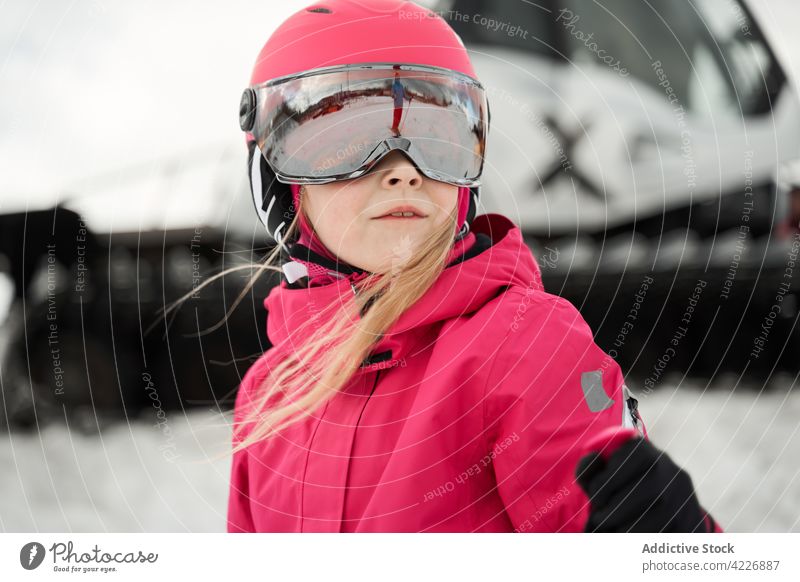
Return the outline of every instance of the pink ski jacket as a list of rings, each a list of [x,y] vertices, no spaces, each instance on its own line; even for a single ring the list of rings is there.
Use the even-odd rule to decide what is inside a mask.
[[[573,475],[589,439],[610,427],[634,427],[646,437],[645,427],[628,394],[619,365],[594,343],[592,332],[571,302],[543,291],[538,264],[514,223],[500,214],[477,216],[471,230],[491,236],[492,245],[478,254],[446,268],[427,294],[400,318],[345,387],[312,415],[271,438],[233,455],[227,527],[232,532],[581,532],[588,518],[590,502]],[[237,396],[233,419],[238,420],[270,366],[297,342],[303,342],[295,327],[331,301],[353,301],[353,291],[346,280],[322,286],[298,289],[276,286],[265,300],[268,336],[273,345],[247,371]]]

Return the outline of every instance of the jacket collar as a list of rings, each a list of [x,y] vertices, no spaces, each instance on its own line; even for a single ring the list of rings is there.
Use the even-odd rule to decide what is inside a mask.
[[[381,369],[405,364],[405,359],[418,343],[424,342],[429,327],[439,322],[473,313],[512,286],[542,288],[540,270],[518,227],[505,216],[498,214],[485,214],[474,218],[471,231],[488,235],[492,242],[491,246],[475,256],[448,266],[425,295],[402,315],[381,339],[361,366],[360,371]],[[316,326],[303,324],[318,315],[321,310],[332,303],[354,302],[354,290],[349,279],[342,279],[323,286],[291,289],[285,280],[271,290],[263,303],[268,312],[267,331],[271,343],[278,349],[291,349],[309,337]]]

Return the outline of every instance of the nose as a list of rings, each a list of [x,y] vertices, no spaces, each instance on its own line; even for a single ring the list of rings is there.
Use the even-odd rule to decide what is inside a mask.
[[[381,186],[386,189],[407,189],[416,190],[421,187],[423,180],[422,176],[410,160],[405,155],[398,151],[393,151],[382,160],[385,164],[381,164],[384,168],[377,168],[381,175]]]

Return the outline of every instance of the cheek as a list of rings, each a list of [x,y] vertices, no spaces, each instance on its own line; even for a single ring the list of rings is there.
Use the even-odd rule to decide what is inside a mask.
[[[363,222],[368,216],[357,203],[353,196],[348,196],[349,192],[342,192],[322,200],[314,209],[316,219],[315,224],[319,225],[317,231],[331,242],[360,236]]]
[[[353,231],[357,230],[368,215],[352,196],[343,195],[332,201],[326,218],[330,224],[330,228],[342,233],[346,236],[352,236]]]
[[[431,198],[437,210],[437,222],[445,220],[449,214],[456,213],[456,208],[458,204],[458,187],[448,185],[444,187],[436,188],[432,193]]]

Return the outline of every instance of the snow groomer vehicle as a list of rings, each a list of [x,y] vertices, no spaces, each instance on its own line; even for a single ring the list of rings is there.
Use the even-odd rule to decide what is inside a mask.
[[[798,263],[800,204],[800,102],[769,42],[747,5],[739,0],[541,0],[444,0],[426,4],[451,23],[466,45],[489,96],[493,119],[481,194],[484,211],[501,211],[519,223],[535,252],[546,288],[576,304],[595,332],[597,342],[648,390],[671,376],[678,381],[686,375],[708,379],[731,375],[759,381],[797,371],[800,358],[797,323]]]
[[[265,272],[234,309],[234,304],[254,273],[247,263],[260,261],[266,252],[266,233],[254,212],[247,184],[246,166],[237,143],[189,152],[175,159],[162,159],[109,172],[75,185],[65,198],[53,207],[9,209],[0,216],[0,271],[5,297],[0,315],[0,370],[3,398],[0,402],[2,424],[17,428],[36,427],[58,418],[78,430],[94,431],[111,421],[137,418],[151,421],[156,430],[169,431],[168,414],[197,407],[217,410],[231,406],[243,373],[268,346],[263,299],[278,278]],[[200,284],[221,270],[239,265],[246,267],[200,289]],[[186,293],[192,293],[180,309],[164,314],[162,309]]]

